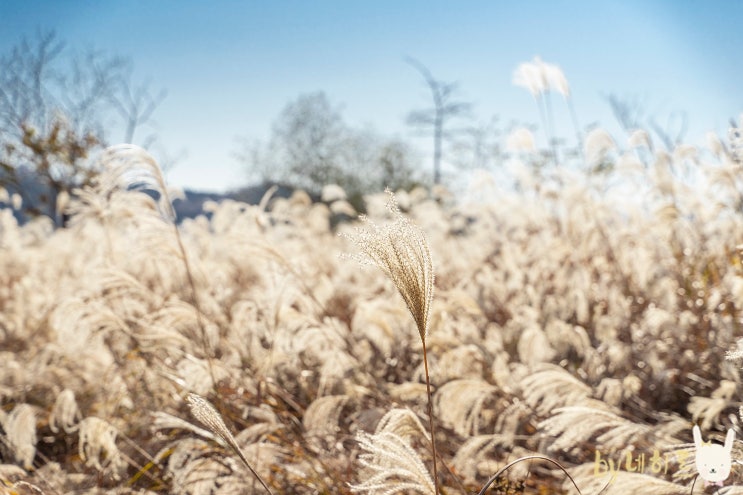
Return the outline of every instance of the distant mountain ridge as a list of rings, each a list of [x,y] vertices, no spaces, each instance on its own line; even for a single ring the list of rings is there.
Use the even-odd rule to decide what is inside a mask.
[[[287,198],[291,196],[295,189],[289,186],[278,184],[268,183],[264,183],[259,185],[248,186],[237,190],[224,193],[201,192],[187,189],[184,192],[185,199],[177,199],[172,202],[176,213],[178,223],[187,218],[194,218],[204,213],[203,204],[208,201],[213,201],[218,202],[229,199],[253,205],[259,204],[261,200],[269,189],[275,185],[278,188],[273,192],[272,197],[280,197]],[[319,199],[313,197],[313,201]]]
[[[223,193],[205,192],[188,189],[184,190],[184,197],[174,200],[173,204],[178,222],[204,214],[203,206],[206,201],[220,202],[228,199],[257,205],[269,189],[276,184],[277,188],[273,193],[271,197],[282,197],[287,198],[294,192],[294,188],[285,185],[269,183],[258,184]],[[20,225],[29,221],[35,216],[25,212],[32,211],[46,192],[45,186],[32,173],[24,175],[20,188],[7,187],[8,196],[12,196],[15,193],[22,193],[25,203],[23,209],[12,211]],[[12,208],[10,203],[0,199],[0,209]],[[319,198],[313,197],[313,201]]]

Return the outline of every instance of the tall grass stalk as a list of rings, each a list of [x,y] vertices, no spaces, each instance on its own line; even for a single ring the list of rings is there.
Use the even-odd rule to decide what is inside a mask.
[[[104,197],[108,197],[116,189],[128,190],[133,188],[145,191],[153,191],[158,195],[157,206],[162,217],[172,225],[175,238],[184,267],[189,287],[191,301],[196,311],[197,325],[199,329],[201,342],[207,363],[212,385],[216,389],[216,380],[212,361],[213,357],[207,334],[202,307],[193,275],[193,271],[178,227],[176,215],[172,202],[172,198],[159,165],[155,159],[145,150],[135,145],[123,144],[107,148],[102,154],[101,161],[105,168],[100,180],[100,191]]]
[[[545,109],[545,114],[546,116],[545,121],[547,141],[547,146],[551,152],[553,164],[557,167],[558,161],[558,153],[557,146],[555,141],[554,120],[551,97],[551,92],[547,91],[542,95],[542,99]]]
[[[433,400],[430,382],[430,380],[426,344],[425,339],[422,339],[423,351],[423,357],[427,394],[427,410],[431,439],[431,445],[433,460],[433,476],[436,493],[439,493],[437,469],[437,452],[435,436],[435,422],[433,414]]]
[[[565,101],[569,111],[574,128],[578,145],[578,149],[581,156],[584,162],[585,160],[584,144],[583,135],[579,122],[578,116],[573,103],[572,97],[569,95],[565,97]]]
[[[354,233],[345,235],[361,249],[365,256],[356,258],[363,264],[372,264],[380,268],[392,281],[403,298],[416,324],[423,347],[423,357],[428,403],[427,411],[429,423],[433,461],[433,475],[436,494],[439,493],[437,466],[437,453],[435,437],[435,427],[426,342],[430,309],[434,292],[434,270],[429,246],[424,232],[401,213],[393,193],[387,189],[389,197],[387,208],[393,216],[393,222],[382,225],[378,225],[362,215],[362,219],[371,229],[357,228]]]
[[[583,495],[578,487],[574,479],[562,464],[548,457],[539,455],[532,455],[519,458],[509,463],[494,474],[483,486],[478,495],[485,495],[489,487],[513,466],[522,462],[533,460],[538,460],[545,461],[554,465],[563,472],[575,488],[579,495]],[[608,488],[609,483],[597,494],[600,495]]]
[[[273,495],[272,491],[251,465],[239,446],[235,438],[226,426],[222,417],[214,407],[206,400],[196,394],[190,393],[186,398],[193,416],[213,433],[222,439],[238,457],[258,481],[269,495]]]

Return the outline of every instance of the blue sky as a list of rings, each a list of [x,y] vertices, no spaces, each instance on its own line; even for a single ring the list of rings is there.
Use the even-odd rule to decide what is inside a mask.
[[[425,63],[439,80],[459,82],[461,98],[472,102],[477,119],[484,121],[497,114],[502,121],[539,122],[539,115],[530,93],[511,84],[514,68],[536,56],[560,66],[569,80],[580,124],[600,123],[623,141],[604,97],[610,93],[640,98],[649,114],[663,121],[672,111],[686,111],[690,124],[687,141],[700,142],[705,131],[726,132],[728,120],[743,113],[743,66],[741,62],[743,1],[554,1],[541,2],[400,0],[352,1],[117,1],[0,1],[0,48],[4,53],[24,36],[32,37],[37,30],[53,29],[72,49],[91,47],[132,58],[137,76],[169,91],[155,116],[160,141],[170,155],[186,152],[167,177],[174,185],[212,190],[239,187],[247,182],[246,171],[232,155],[239,149],[238,138],[268,139],[272,123],[286,103],[303,93],[324,90],[333,103],[340,105],[349,125],[369,125],[379,132],[414,140],[425,159],[426,145],[403,122],[408,111],[428,105],[428,93],[419,75],[402,60],[409,55]],[[557,99],[553,102],[558,125],[568,114]],[[573,136],[572,127],[560,127],[556,135]]]

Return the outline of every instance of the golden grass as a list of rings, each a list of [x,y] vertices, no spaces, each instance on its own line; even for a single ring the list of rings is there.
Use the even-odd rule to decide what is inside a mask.
[[[716,155],[705,151],[651,154],[616,151],[616,169],[601,176],[548,168],[537,179],[524,170],[517,188],[479,184],[479,201],[452,200],[424,190],[396,195],[405,212],[374,208],[386,200],[383,194],[368,197],[373,237],[366,237],[351,224],[337,227],[348,237],[333,235],[327,205],[314,205],[301,195],[259,206],[214,204],[209,215],[174,227],[166,204],[126,187],[90,190],[72,202],[72,227],[52,232],[43,221],[19,227],[4,211],[0,214],[0,489],[12,493],[251,493],[264,490],[233,455],[237,451],[274,493],[395,493],[394,482],[408,480],[408,490],[430,493],[430,480],[444,493],[477,492],[494,472],[519,456],[542,454],[562,462],[586,494],[603,484],[590,476],[596,453],[615,460],[627,453],[682,452],[695,417],[710,427],[704,438],[713,438],[738,416],[740,365],[725,358],[742,336],[743,267],[739,246],[743,244],[743,181],[734,155],[723,150]],[[564,475],[550,464],[515,465],[498,483],[502,489],[538,493],[568,493]],[[629,493],[646,484],[658,493],[687,492],[689,479],[672,477],[684,463],[673,455],[666,472],[622,472],[610,493]],[[390,431],[389,411],[426,418],[428,374],[437,428],[432,436],[416,428]],[[222,421],[218,432],[189,423],[188,394],[197,394],[212,403]],[[337,256],[359,248],[383,269],[365,270]],[[156,173],[144,167],[147,185],[162,189]],[[436,440],[439,472],[425,472],[435,464],[428,442]],[[743,476],[734,470],[727,484],[741,482]],[[436,299],[433,295],[433,258],[436,262]]]

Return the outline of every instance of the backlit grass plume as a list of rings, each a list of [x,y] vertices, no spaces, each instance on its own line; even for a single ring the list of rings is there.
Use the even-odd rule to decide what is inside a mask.
[[[362,215],[361,219],[371,228],[356,228],[353,233],[344,235],[361,249],[365,256],[356,258],[363,264],[371,263],[381,268],[392,281],[403,298],[416,324],[422,343],[428,402],[428,410],[433,460],[433,476],[436,490],[438,494],[437,457],[432,402],[426,343],[430,310],[434,292],[434,270],[428,242],[422,229],[410,221],[400,210],[393,193],[387,188],[388,197],[387,208],[393,215],[393,222],[378,225]]]
[[[423,432],[423,428],[415,414],[408,409],[392,409],[380,420],[374,435],[361,431],[358,436],[359,444],[365,452],[359,458],[359,462],[365,469],[363,482],[351,486],[352,492],[373,494],[418,493],[426,495],[436,493],[434,483],[424,464],[411,444],[411,438]]]
[[[222,417],[212,404],[202,397],[191,392],[186,398],[193,416],[213,433],[223,440],[233,451],[269,494],[273,495],[271,490],[250,464],[236,440],[225,424]]]
[[[108,147],[102,154],[100,161],[104,166],[98,182],[98,188],[104,197],[109,197],[117,190],[133,190],[150,191],[157,202],[157,206],[163,218],[175,224],[176,215],[172,205],[173,191],[167,187],[163,174],[156,160],[145,150],[135,145],[125,144]],[[180,192],[176,197],[181,197]]]
[[[394,222],[379,225],[364,216],[360,217],[371,229],[356,228],[353,233],[344,235],[362,250],[365,256],[357,257],[358,261],[365,264],[373,264],[382,269],[393,282],[403,298],[415,321],[421,338],[425,346],[430,310],[434,292],[434,270],[428,242],[422,229],[413,223],[400,211],[393,193],[386,189],[389,199],[387,207],[394,217]]]

